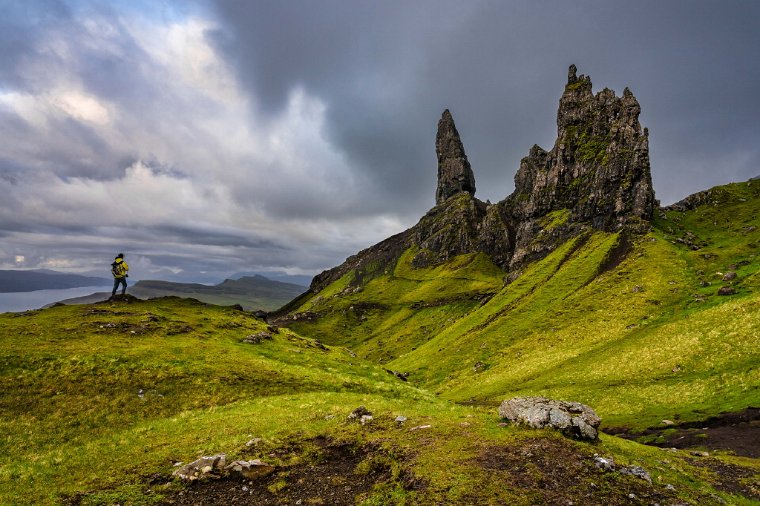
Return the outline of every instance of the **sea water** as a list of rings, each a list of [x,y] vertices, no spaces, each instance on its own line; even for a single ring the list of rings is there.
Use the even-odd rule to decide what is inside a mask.
[[[42,307],[62,300],[89,295],[97,292],[108,291],[112,288],[110,285],[107,287],[82,287],[66,289],[52,289],[23,292],[0,293],[0,313],[9,312],[19,312]]]

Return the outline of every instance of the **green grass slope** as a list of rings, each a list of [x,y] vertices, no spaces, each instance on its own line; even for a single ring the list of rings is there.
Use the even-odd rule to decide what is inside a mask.
[[[552,432],[500,426],[495,409],[455,404],[409,385],[340,347],[329,348],[284,328],[256,345],[241,342],[246,336],[273,330],[247,313],[175,298],[63,307],[0,316],[0,431],[0,504],[154,504],[193,503],[192,494],[216,499],[194,503],[229,503],[248,486],[280,503],[330,504],[331,490],[359,481],[371,484],[350,501],[367,505],[410,504],[523,504],[580,502],[636,505],[637,501],[751,504],[760,466],[751,459],[717,455],[697,463],[685,452],[669,452],[608,436],[595,443],[576,442]],[[170,478],[174,463],[222,452],[234,458],[259,458],[276,467],[276,474],[265,480],[215,482],[188,487]],[[614,459],[617,464],[642,466],[652,475],[652,484],[621,472],[604,472],[594,466],[594,453]],[[336,460],[324,454],[324,448],[344,448],[353,466],[338,474],[320,475],[317,471]],[[363,404],[376,416],[367,426],[345,420],[349,411]],[[590,238],[587,242],[603,248],[612,238]],[[303,480],[317,482],[326,492],[313,491]],[[732,477],[716,474],[716,470],[731,469]],[[408,418],[404,424],[394,421],[399,414]],[[476,291],[482,288],[471,276]]]
[[[304,398],[330,406],[331,394],[350,393],[357,402],[364,397],[419,399],[426,396],[381,369],[358,362],[344,349],[326,349],[285,329],[259,344],[242,343],[245,336],[266,331],[267,325],[244,312],[173,298],[142,302],[57,307],[35,312],[0,315],[0,392],[2,447],[0,462],[4,491],[12,483],[10,495],[0,495],[0,504],[12,504],[12,495],[30,498],[30,502],[46,502],[53,495],[123,481],[109,470],[139,462],[146,473],[163,469],[172,458],[184,459],[189,453],[203,450],[209,437],[221,446],[235,422],[242,424],[234,430],[248,431],[251,424],[241,418],[222,421],[213,412],[242,403],[247,417],[255,418],[261,405],[270,414],[294,413]],[[294,424],[304,414],[293,415]],[[270,422],[256,422],[267,427]]]
[[[606,424],[642,428],[666,419],[696,420],[725,411],[734,411],[760,404],[760,294],[758,290],[760,203],[760,180],[714,188],[689,209],[663,211],[649,234],[631,240],[618,234],[591,233],[570,240],[547,257],[530,265],[516,281],[503,287],[502,274],[483,257],[474,265],[469,254],[435,268],[415,270],[407,262],[414,252],[407,252],[392,272],[384,273],[358,289],[348,289],[351,273],[304,303],[297,311],[312,311],[312,317],[291,326],[304,335],[317,336],[326,342],[349,346],[361,355],[385,362],[388,368],[411,373],[410,380],[454,401],[496,401],[516,395],[538,394],[590,403],[603,415]],[[717,295],[723,286],[732,288],[733,295]],[[734,279],[722,281],[728,271],[737,273]]]
[[[288,327],[300,333],[322,340],[326,343],[350,347],[356,352],[369,359],[385,362],[419,346],[489,298],[502,287],[504,273],[484,254],[461,255],[439,266],[417,269],[410,265],[418,251],[413,248],[404,253],[393,269],[375,276],[357,287],[352,284],[355,273],[350,272],[304,302],[295,311],[296,321],[287,321]]]

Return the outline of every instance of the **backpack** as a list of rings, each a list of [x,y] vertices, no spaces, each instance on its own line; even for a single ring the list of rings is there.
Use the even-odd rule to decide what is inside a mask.
[[[114,277],[123,277],[125,273],[126,272],[124,267],[123,262],[113,262],[111,265],[111,272]]]

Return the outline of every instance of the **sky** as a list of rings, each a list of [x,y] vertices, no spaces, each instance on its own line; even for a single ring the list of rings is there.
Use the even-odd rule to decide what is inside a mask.
[[[556,138],[556,112],[570,63],[591,78],[596,93],[607,86],[619,95],[628,86],[642,105],[641,124],[649,128],[652,174],[657,198],[667,205],[708,187],[760,176],[760,1],[643,1],[349,0],[224,0],[172,1],[0,0],[0,269],[46,269],[107,275],[114,254],[124,251],[133,278],[217,282],[238,271],[309,276],[341,263],[346,257],[416,223],[434,204],[437,169],[434,144],[438,118],[450,108],[475,174],[478,198],[498,202],[510,194],[519,162],[535,143],[550,150]]]

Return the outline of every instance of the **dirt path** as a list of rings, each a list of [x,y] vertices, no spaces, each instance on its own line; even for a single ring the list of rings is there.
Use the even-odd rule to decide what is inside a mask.
[[[690,449],[728,450],[739,456],[755,458],[760,458],[760,408],[751,407],[739,412],[722,414],[702,421],[650,428],[640,433],[632,433],[622,428],[607,428],[603,429],[606,433],[633,440],[647,440],[648,444],[660,447]]]

